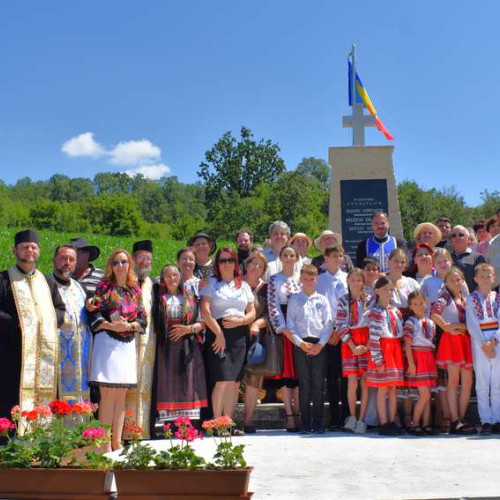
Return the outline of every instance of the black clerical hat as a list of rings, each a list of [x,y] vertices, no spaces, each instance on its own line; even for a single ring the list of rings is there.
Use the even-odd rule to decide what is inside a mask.
[[[153,253],[153,242],[150,240],[141,240],[143,241],[138,241],[133,244],[133,248],[132,252],[133,254],[136,252],[141,251],[145,251],[151,253]]]
[[[14,238],[15,244],[16,246],[21,243],[29,242],[33,242],[39,245],[39,237],[35,230],[28,229],[28,230],[19,231],[15,236]]]

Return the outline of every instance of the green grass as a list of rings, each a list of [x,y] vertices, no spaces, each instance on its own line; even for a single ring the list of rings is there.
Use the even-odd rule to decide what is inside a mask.
[[[92,245],[99,247],[101,251],[101,256],[93,263],[97,267],[104,268],[108,255],[116,248],[123,248],[131,252],[133,243],[140,238],[134,237],[119,237],[90,234],[83,234],[61,233],[45,230],[39,230],[41,254],[38,264],[38,269],[45,273],[50,273],[52,270],[52,261],[53,253],[57,245],[67,243],[71,239],[75,237],[83,237]],[[177,251],[185,245],[186,241],[178,241],[153,239],[154,247],[154,253],[152,275],[157,277],[164,264],[174,264]],[[0,230],[0,271],[9,268],[14,262],[14,258],[12,252],[14,237],[18,229],[5,228]]]

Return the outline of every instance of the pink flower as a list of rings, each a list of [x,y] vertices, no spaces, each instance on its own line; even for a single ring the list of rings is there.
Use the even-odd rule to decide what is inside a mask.
[[[50,407],[47,405],[40,405],[34,409],[37,411],[38,411],[39,415],[45,417],[50,417],[52,414]]]
[[[104,429],[101,427],[97,427],[99,428],[91,428],[87,429],[82,432],[82,436],[83,438],[93,440],[105,438],[106,436]]]
[[[85,401],[81,401],[83,402],[77,402],[72,405],[72,413],[79,414],[91,415],[95,410],[94,411],[94,406],[92,403]]]
[[[0,418],[0,435],[7,435],[7,433],[15,428],[14,424],[7,418]]]
[[[11,416],[13,420],[19,420],[19,419],[21,415],[21,409],[19,405],[15,405],[11,410]]]

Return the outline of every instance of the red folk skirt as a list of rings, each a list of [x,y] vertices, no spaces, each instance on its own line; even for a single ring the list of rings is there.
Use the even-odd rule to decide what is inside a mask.
[[[437,382],[437,368],[433,349],[425,347],[412,347],[412,353],[414,362],[416,366],[416,374],[413,376],[409,375],[408,370],[408,362],[406,362],[406,370],[405,377],[407,387],[420,387],[422,386],[435,387]]]
[[[347,377],[350,375],[360,376],[368,371],[368,365],[370,358],[370,354],[369,350],[360,356],[355,356],[352,351],[347,342],[342,342],[341,348],[342,362],[342,371],[343,377]],[[351,339],[355,345],[367,345],[369,340],[369,330],[367,326],[362,328],[352,329],[350,331]]]
[[[376,370],[377,366],[372,359],[369,360],[366,385],[370,387],[402,387],[405,385],[404,380],[404,360],[402,347],[400,339],[394,338],[381,338],[380,342],[385,369],[382,373]]]
[[[439,368],[446,368],[447,365],[455,366],[466,369],[472,369],[473,364],[472,359],[471,341],[468,333],[458,335],[454,335],[449,332],[443,331],[439,344],[436,356],[436,362]]]

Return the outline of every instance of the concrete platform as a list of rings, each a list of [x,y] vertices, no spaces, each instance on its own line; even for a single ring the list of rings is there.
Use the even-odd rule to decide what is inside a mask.
[[[419,438],[410,436],[394,437],[381,437],[373,432],[360,436],[345,432],[332,432],[321,436],[292,434],[282,431],[270,430],[247,436],[234,438],[234,442],[246,444],[245,456],[249,464],[254,466],[249,490],[255,492],[253,500],[278,500],[389,499],[500,498],[500,436],[481,437],[437,436]],[[211,437],[197,442],[195,447],[202,455],[209,457],[215,447]],[[154,441],[154,446],[161,448],[168,446],[166,441]]]

